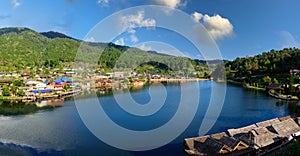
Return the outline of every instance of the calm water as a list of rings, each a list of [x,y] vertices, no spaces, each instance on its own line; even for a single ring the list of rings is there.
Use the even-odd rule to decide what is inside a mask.
[[[58,108],[51,110],[42,110],[28,115],[8,116],[4,116],[0,117],[0,155],[126,155],[183,155],[182,144],[184,138],[197,136],[199,129],[201,123],[209,102],[212,82],[210,81],[203,81],[199,82],[191,82],[200,84],[200,104],[194,119],[187,129],[178,137],[169,144],[157,149],[143,152],[130,152],[114,148],[104,143],[98,139],[85,127],[80,118],[73,100],[66,101],[63,107]],[[221,114],[213,127],[208,133],[214,133],[224,131],[229,128],[245,126],[260,121],[277,117],[285,116],[296,112],[296,107],[292,104],[280,101],[267,96],[260,92],[246,90],[238,86],[231,85],[227,85],[227,91],[224,105]],[[157,113],[148,117],[140,118],[129,114],[123,111],[117,104],[112,95],[99,98],[102,106],[114,122],[129,129],[136,130],[149,130],[163,125],[170,120],[176,111],[180,97],[180,84],[174,84],[172,85],[166,85],[167,97],[165,104]],[[132,97],[139,103],[144,104],[150,100],[150,96],[147,88],[131,93]],[[88,106],[91,99],[82,99],[82,102]],[[153,92],[157,88],[152,86]],[[106,123],[101,123],[104,127]],[[218,86],[223,84],[214,84]],[[196,96],[191,93],[190,96]]]

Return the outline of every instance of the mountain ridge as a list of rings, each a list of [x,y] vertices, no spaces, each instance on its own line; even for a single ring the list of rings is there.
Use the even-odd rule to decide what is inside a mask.
[[[101,69],[108,70],[117,67],[122,69],[127,68],[134,68],[146,62],[153,62],[153,60],[163,62],[172,69],[183,69],[188,70],[191,62],[195,66],[205,66],[203,62],[193,60],[193,59],[162,54],[152,51],[148,52],[137,48],[125,46],[117,45],[113,43],[89,42],[79,40],[57,32],[44,32],[40,33],[28,28],[21,28],[16,27],[12,28],[0,28],[0,71],[25,71],[30,72],[30,69],[44,67],[62,68],[73,64],[77,55],[85,56],[76,61],[88,62],[97,58],[99,58],[98,64]],[[120,56],[122,56],[122,60],[118,60]]]

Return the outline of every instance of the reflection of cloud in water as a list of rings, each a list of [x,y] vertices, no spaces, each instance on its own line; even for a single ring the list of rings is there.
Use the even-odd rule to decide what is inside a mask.
[[[10,143],[0,142],[0,155],[24,155],[22,156],[29,155],[33,156],[42,155],[46,155],[44,156],[51,155],[63,155],[59,152],[54,150],[50,150],[44,151],[42,152],[37,149],[32,148],[32,147],[21,145]]]
[[[78,129],[74,128],[74,124],[69,116],[74,114],[62,113],[60,112],[69,108],[65,106],[65,107],[58,108],[53,111],[47,111],[43,110],[33,114],[27,115],[22,115],[7,117],[0,116],[0,134],[1,142],[12,143],[18,145],[24,145],[35,148],[43,150],[53,149],[60,150],[69,149],[75,147],[77,142],[76,140],[78,132]],[[76,119],[76,116],[71,118]],[[52,128],[56,126],[58,128]],[[69,132],[64,132],[66,130]]]
[[[203,89],[211,89],[212,85],[211,87],[211,81],[204,81],[200,83],[200,88]]]

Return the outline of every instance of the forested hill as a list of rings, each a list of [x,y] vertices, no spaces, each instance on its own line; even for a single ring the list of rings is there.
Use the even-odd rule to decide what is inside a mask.
[[[51,31],[47,32],[43,32],[39,34],[43,35],[48,38],[53,38],[51,39],[56,38],[63,38],[74,39],[75,41],[75,39],[64,34],[58,32]]]
[[[45,63],[51,61],[54,65],[58,65],[61,63],[70,62],[74,61],[75,56],[78,48],[80,46],[80,42],[69,37],[54,37],[47,37],[37,32],[27,28],[2,28],[0,31],[0,71],[11,71],[20,70],[29,67],[42,67]],[[91,46],[86,48],[90,49],[92,51],[96,51],[98,48]]]
[[[263,52],[262,54],[251,57],[237,58],[235,60],[227,62],[226,65],[227,74],[227,78],[237,78],[246,77],[265,76],[284,75],[289,73],[290,69],[295,68],[299,68],[300,70],[300,50],[296,48],[286,48],[282,50],[272,50],[269,52]]]
[[[102,52],[98,62],[99,67],[103,69],[110,69],[115,67],[116,63],[119,68],[131,68],[142,63],[145,67],[145,62],[151,62],[149,66],[154,67],[153,60],[156,60],[162,62],[170,68],[173,69],[182,69],[188,72],[191,70],[190,63],[198,71],[202,71],[202,74],[208,75],[209,72],[205,62],[192,60],[192,59],[159,54],[153,51],[149,52],[134,48],[116,45],[112,43],[99,43],[83,42],[60,33],[54,32],[39,33],[33,30],[26,28],[2,28],[0,31],[0,71],[23,71],[28,69],[29,71],[34,68],[52,67],[53,68],[62,68],[72,64],[78,52],[79,45],[82,45],[82,50],[86,52],[82,61],[88,61],[99,56],[99,52]],[[122,55],[122,60],[118,58]],[[160,68],[158,63],[156,68]],[[147,69],[151,69],[148,65]],[[126,50],[126,55],[123,55]],[[170,70],[169,68],[164,70]],[[155,69],[156,71],[160,69]]]

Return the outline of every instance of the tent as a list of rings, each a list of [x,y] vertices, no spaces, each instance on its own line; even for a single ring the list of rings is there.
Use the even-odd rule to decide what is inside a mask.
[[[39,93],[51,93],[53,91],[50,89],[42,89],[44,90],[32,90],[32,92],[36,94],[40,92],[39,91],[41,92]]]
[[[66,77],[63,77],[59,78],[53,81],[57,84],[59,84],[63,82],[71,83],[72,81],[72,79]]]

